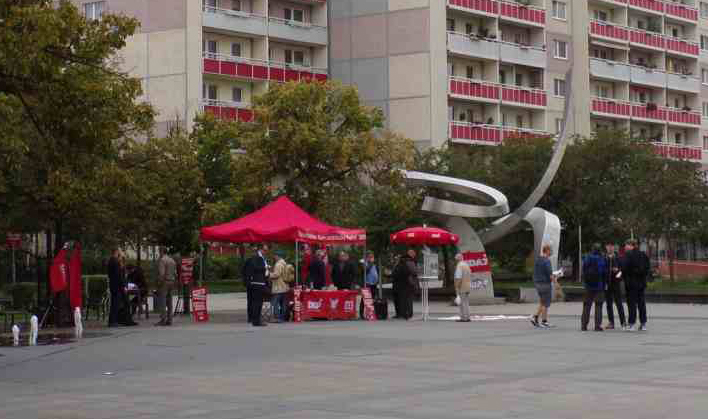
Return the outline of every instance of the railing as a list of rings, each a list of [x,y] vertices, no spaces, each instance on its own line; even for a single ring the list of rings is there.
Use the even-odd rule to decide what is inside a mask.
[[[640,29],[634,28],[630,28],[630,42],[635,43],[641,44],[646,46],[661,49],[666,49],[666,40],[664,36],[660,34],[646,31]]]
[[[207,13],[222,14],[243,18],[249,18],[265,20],[265,16],[247,12],[238,11],[216,7],[207,6],[203,6],[203,11]]]
[[[248,104],[240,102],[224,101],[205,99],[201,101],[201,107],[204,112],[208,112],[220,118],[230,120],[239,120],[245,122],[251,122],[254,115]]]
[[[460,77],[450,76],[449,79],[449,90],[450,94],[492,100],[500,100],[500,87],[498,84],[486,81],[469,79]]]
[[[613,115],[626,118],[630,117],[631,113],[631,103],[612,99],[602,98],[592,98],[591,108],[592,112],[596,112],[608,115]]]
[[[642,103],[632,103],[631,106],[632,115],[631,113],[632,118],[638,118],[663,122],[667,120],[667,109],[663,107],[659,106],[652,106],[648,104]]]
[[[697,22],[699,17],[699,10],[695,8],[686,5],[667,2],[665,5],[665,10],[667,15],[670,15],[687,20]]]
[[[281,82],[296,81],[327,81],[327,69],[322,69],[298,66],[270,61],[260,60],[205,52],[203,55],[203,72],[209,74],[217,74],[240,78],[244,78],[254,80],[268,80]]]
[[[609,23],[596,20],[592,20],[590,24],[590,32],[592,35],[601,36],[607,38],[623,41],[629,41],[629,32],[628,28],[621,26]]]
[[[504,1],[500,1],[500,15],[506,17],[514,19],[539,25],[545,25],[546,17],[546,13],[545,9],[508,2]]]
[[[666,108],[667,118],[667,122],[672,123],[684,124],[688,125],[701,126],[701,113],[693,111],[689,111],[680,109],[672,108]]]
[[[300,28],[311,29],[327,30],[328,29],[324,26],[315,25],[309,22],[302,22],[294,20],[289,20],[281,18],[275,17],[269,17],[269,21]]]
[[[547,95],[544,90],[521,87],[516,86],[502,85],[501,88],[502,95],[502,100],[506,102],[511,102],[543,107],[547,106]]]
[[[693,56],[698,57],[700,50],[699,44],[697,43],[681,39],[665,36],[666,42],[666,49],[672,51]]]
[[[672,144],[657,142],[651,144],[654,146],[654,151],[659,155],[668,158],[682,159],[696,161],[702,161],[703,157],[703,150],[701,147]]]
[[[664,4],[662,1],[654,0],[629,0],[629,5],[632,6],[659,13],[664,13]]]
[[[453,6],[458,8],[481,12],[495,15],[499,13],[499,2],[495,0],[448,0],[448,5]]]
[[[523,128],[503,127],[502,136],[504,140],[511,138],[520,138],[524,139],[546,137],[550,135],[548,132],[540,130]]]
[[[452,140],[461,140],[465,142],[492,145],[496,145],[500,144],[502,140],[502,136],[500,127],[495,125],[489,125],[477,124],[461,121],[450,121],[449,126],[449,135]]]

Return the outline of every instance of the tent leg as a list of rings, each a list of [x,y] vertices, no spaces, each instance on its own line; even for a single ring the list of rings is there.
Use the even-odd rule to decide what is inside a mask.
[[[295,241],[295,270],[296,270],[295,274],[296,282],[296,286],[300,285],[299,284],[299,271],[300,273],[299,264],[299,245],[298,241]]]

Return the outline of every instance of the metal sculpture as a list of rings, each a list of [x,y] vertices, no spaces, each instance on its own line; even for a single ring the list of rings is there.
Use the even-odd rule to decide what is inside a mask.
[[[554,270],[558,268],[558,246],[560,242],[561,226],[557,216],[536,206],[548,189],[557,173],[571,137],[568,133],[569,124],[565,123],[563,127],[554,149],[554,153],[548,166],[537,186],[527,199],[510,215],[508,201],[504,194],[489,186],[475,182],[433,174],[411,171],[404,172],[407,184],[416,187],[431,187],[471,197],[487,205],[471,205],[428,196],[424,200],[421,210],[441,216],[446,227],[460,236],[459,247],[462,251],[472,255],[483,255],[486,263],[485,245],[497,241],[517,228],[522,220],[528,222],[534,230],[534,254],[540,254],[541,247],[545,244],[550,244],[553,250],[551,259]],[[478,297],[493,297],[491,271],[488,265],[474,271],[473,296]],[[491,218],[501,217],[488,228],[477,234],[465,218]],[[573,93],[569,87],[565,101],[564,120],[569,122]],[[572,86],[572,70],[566,74],[566,86]]]

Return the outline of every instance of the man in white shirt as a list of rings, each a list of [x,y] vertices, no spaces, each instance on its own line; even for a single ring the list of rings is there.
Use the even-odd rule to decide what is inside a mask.
[[[459,252],[455,257],[457,264],[455,271],[454,280],[455,288],[460,300],[460,319],[457,321],[464,322],[470,322],[469,299],[469,295],[471,291],[471,270],[468,264],[463,259],[463,255]]]

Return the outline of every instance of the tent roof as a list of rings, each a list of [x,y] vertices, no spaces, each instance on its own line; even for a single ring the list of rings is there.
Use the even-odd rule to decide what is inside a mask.
[[[223,224],[201,228],[200,237],[201,241],[244,243],[267,242],[300,242],[330,244],[363,244],[366,240],[366,232],[362,229],[347,229],[328,225],[312,216],[293,203],[289,198],[282,196],[257,211],[235,220]]]

